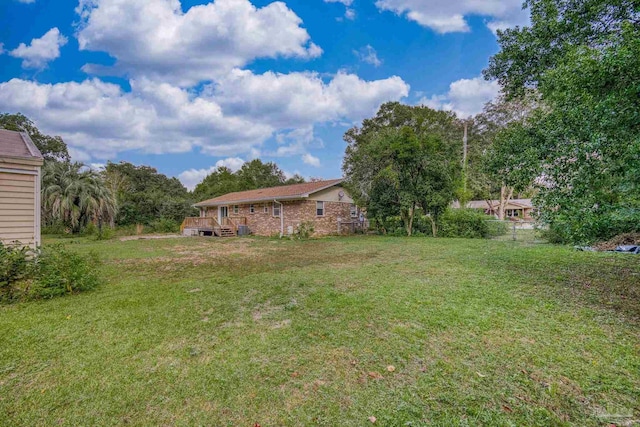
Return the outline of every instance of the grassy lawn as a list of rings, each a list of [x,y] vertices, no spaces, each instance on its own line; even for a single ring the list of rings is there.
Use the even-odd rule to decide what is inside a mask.
[[[301,241],[188,238],[123,242],[113,241],[64,240],[72,249],[97,251],[104,262],[102,269],[106,283],[94,292],[53,300],[0,306],[0,426],[62,425],[291,426],[367,426],[373,416],[381,426],[566,426],[632,425],[640,419],[640,258],[630,255],[575,252],[569,248],[507,241],[482,241],[412,238],[357,237]]]

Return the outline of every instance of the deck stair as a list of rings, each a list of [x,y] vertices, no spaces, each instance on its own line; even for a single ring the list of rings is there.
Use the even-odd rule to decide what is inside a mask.
[[[219,236],[222,237],[234,237],[236,236],[236,232],[234,230],[232,226],[221,226],[219,229]]]

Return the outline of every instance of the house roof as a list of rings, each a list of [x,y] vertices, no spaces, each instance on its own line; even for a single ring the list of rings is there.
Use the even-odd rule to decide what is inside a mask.
[[[531,199],[511,199],[507,205],[507,209],[529,209],[533,208],[533,205]],[[491,206],[489,206],[487,200],[478,200],[466,203],[468,208],[477,209],[489,209],[489,207],[496,209],[499,205],[499,200],[490,200]]]
[[[312,194],[342,183],[344,179],[334,179],[332,180],[320,181],[298,184],[274,187],[231,193],[227,194],[195,204],[196,207],[216,206],[236,203],[259,202],[278,200],[302,199],[308,197]]]
[[[4,129],[0,129],[0,157],[22,158],[33,159],[43,159],[42,155],[31,139],[26,133],[13,131]]]

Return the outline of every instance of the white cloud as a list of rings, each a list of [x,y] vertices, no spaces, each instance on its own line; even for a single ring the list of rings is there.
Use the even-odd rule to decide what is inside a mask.
[[[184,13],[179,0],[81,0],[76,10],[81,16],[80,28],[77,35],[81,50],[104,51],[116,58],[116,64],[112,67],[87,64],[83,69],[88,73],[123,74],[135,77],[143,76],[188,87],[199,82],[212,80],[236,67],[241,67],[258,58],[290,57],[308,59],[320,56],[323,50],[311,41],[308,32],[302,26],[302,20],[282,2],[275,2],[261,8],[254,7],[249,0],[220,0],[192,7]]]
[[[257,75],[249,71],[234,70],[230,75],[200,93],[142,78],[130,81],[132,92],[124,92],[120,86],[92,79],[79,83],[44,84],[18,79],[0,83],[0,111],[20,111],[33,119],[44,132],[62,136],[78,160],[107,159],[120,152],[132,150],[150,153],[171,153],[192,151],[197,148],[207,154],[218,156],[243,155],[254,156],[259,154],[258,148],[272,136],[286,131],[289,138],[289,151],[283,148],[279,155],[301,154],[309,141],[313,142],[313,128],[316,124],[346,120],[354,122],[374,113],[381,103],[406,97],[410,87],[399,77],[365,82],[355,75],[339,73],[326,83],[314,73],[294,73],[285,75],[272,73]]]
[[[404,15],[410,20],[414,21],[423,26],[430,28],[439,33],[462,32],[468,32],[470,29],[465,17],[472,15],[484,16],[488,18],[486,25],[493,31],[528,23],[528,12],[522,10],[522,0],[377,0],[375,4],[379,9],[393,12],[399,15]]]
[[[22,68],[42,68],[46,66],[48,62],[52,61],[60,56],[60,48],[67,43],[68,39],[60,33],[59,29],[55,27],[51,29],[40,38],[33,38],[30,45],[22,43],[15,49],[9,52],[10,56],[23,59]]]
[[[356,13],[354,9],[350,7],[353,3],[353,0],[324,0],[325,3],[338,3],[342,4],[346,7],[345,12],[344,18],[341,17],[336,19],[339,21],[343,21],[343,19],[352,20],[356,19]]]
[[[455,82],[451,83],[448,93],[443,95],[435,95],[429,98],[423,97],[418,103],[432,108],[456,112],[461,117],[465,118],[480,113],[487,102],[491,101],[497,97],[500,91],[500,85],[495,81],[486,81],[481,77],[477,77],[472,79],[462,79]]]
[[[243,159],[236,157],[232,157],[224,159],[223,159],[216,162],[216,167],[225,167],[229,169],[234,172],[238,170],[243,166],[245,162]]]
[[[400,99],[408,95],[410,86],[399,77],[395,76],[383,80],[365,81],[355,75],[340,72],[326,83],[316,72],[281,74],[270,72],[256,74],[246,70],[235,70],[211,88],[215,98],[226,111],[234,115],[249,117],[260,122],[267,122],[280,129],[295,129],[305,127],[315,123],[332,122],[340,120],[358,121],[374,113],[383,102]]]
[[[238,117],[227,117],[216,102],[193,96],[185,90],[165,84],[157,84],[147,80],[131,81],[132,93],[125,92],[117,85],[102,82],[97,79],[87,80],[81,83],[42,84],[18,79],[0,83],[0,111],[20,111],[34,119],[43,131],[62,136],[76,154],[75,158],[86,161],[88,156],[101,159],[109,158],[122,151],[135,150],[151,153],[186,152],[198,147],[208,154],[221,155],[246,152],[270,136],[273,130],[267,125],[251,122]]]
[[[321,165],[320,159],[308,153],[305,153],[302,157],[302,162],[306,164],[315,167],[320,167]]]
[[[245,162],[245,161],[237,157],[231,157],[229,158],[223,159],[216,162],[215,166],[205,169],[191,169],[184,171],[178,175],[178,178],[188,190],[192,191],[203,179],[221,167],[226,167],[234,172],[240,169]]]
[[[374,67],[378,67],[382,65],[382,61],[378,58],[376,50],[370,45],[368,45],[358,50],[354,50],[353,53],[363,62],[373,65]]]
[[[346,8],[344,17],[349,20],[354,20],[356,17],[356,13],[354,9],[350,8]]]

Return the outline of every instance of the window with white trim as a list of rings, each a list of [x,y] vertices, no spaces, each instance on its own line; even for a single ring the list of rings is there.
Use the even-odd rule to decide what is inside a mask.
[[[250,204],[249,206],[249,210],[250,214],[254,214],[255,212],[255,206],[254,204]]]
[[[280,213],[281,209],[280,204],[274,202],[273,205],[273,216],[276,217],[280,217],[281,211]]]
[[[353,203],[350,207],[350,217],[353,218],[357,218],[358,216],[358,210],[356,205],[354,204]]]
[[[234,205],[233,207],[233,211],[234,215],[238,215],[239,213],[239,205]]]
[[[319,216],[324,216],[324,202],[322,201],[317,201],[316,204],[316,215]]]

